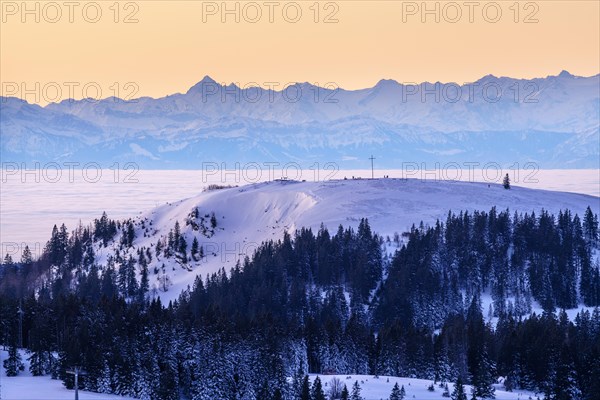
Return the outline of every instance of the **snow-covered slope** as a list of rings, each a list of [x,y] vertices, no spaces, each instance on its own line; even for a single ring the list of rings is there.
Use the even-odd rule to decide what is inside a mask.
[[[52,380],[49,375],[36,377],[32,376],[29,370],[28,354],[21,349],[20,354],[26,369],[15,377],[6,377],[3,368],[0,372],[0,399],[7,400],[62,400],[74,398],[74,390],[67,390],[60,380]],[[89,392],[80,390],[79,393],[79,399],[84,400],[131,400],[130,398],[120,396]],[[4,361],[8,356],[8,352],[3,350],[0,353],[0,361]]]
[[[332,379],[338,379],[341,383],[342,388],[345,384],[350,392],[354,383],[358,381],[361,389],[361,394],[364,400],[384,400],[388,399],[393,387],[397,383],[399,387],[404,386],[406,394],[405,399],[428,400],[441,400],[449,398],[443,396],[444,389],[435,384],[433,393],[427,389],[433,382],[428,380],[409,378],[380,376],[364,375],[320,375],[319,378],[322,383],[324,391],[327,395],[331,387]],[[497,384],[496,387],[495,398],[498,400],[523,400],[536,397],[534,393],[521,390],[510,392],[505,391],[502,384]],[[469,398],[472,390],[470,385],[465,385],[465,392]],[[448,388],[450,394],[454,388],[454,383],[448,383]],[[311,384],[318,375],[309,375]]]
[[[177,297],[181,290],[192,284],[198,273],[203,277],[222,268],[228,271],[246,256],[251,257],[255,249],[265,240],[281,240],[285,231],[292,233],[303,226],[317,231],[322,223],[332,232],[340,225],[356,227],[361,218],[368,218],[373,230],[384,236],[408,231],[413,224],[432,224],[437,219],[445,219],[449,210],[454,212],[479,210],[488,211],[495,206],[500,210],[538,213],[542,208],[557,214],[560,209],[568,209],[581,215],[589,205],[595,213],[600,212],[600,198],[578,194],[527,189],[513,186],[511,190],[504,190],[501,185],[479,183],[388,179],[363,180],[359,179],[318,182],[274,181],[239,187],[209,191],[181,201],[163,205],[133,218],[136,234],[133,246],[126,251],[124,259],[130,254],[137,258],[137,249],[148,248],[153,256],[150,266],[151,280],[161,298],[170,299]],[[197,238],[207,256],[197,262],[192,260],[185,264],[162,255],[154,256],[157,242],[165,242],[176,222],[180,223],[181,233],[186,240],[188,256],[193,239]],[[106,248],[96,248],[101,264],[119,247],[118,239]],[[204,219],[205,232],[185,223],[195,208],[200,211],[196,223]],[[215,214],[217,225],[213,230],[208,222],[211,213]],[[164,292],[166,278],[169,282],[168,292]]]

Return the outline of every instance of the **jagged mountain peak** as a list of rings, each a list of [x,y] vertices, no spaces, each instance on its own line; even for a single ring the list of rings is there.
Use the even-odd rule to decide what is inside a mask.
[[[207,74],[204,78],[192,86],[186,93],[187,94],[193,93],[200,92],[204,89],[206,90],[206,86],[209,85],[213,86],[217,85],[220,86],[220,84],[218,83],[212,78],[208,75]]]
[[[60,149],[71,148],[70,154],[93,155],[95,161],[101,161],[110,154],[111,161],[121,160],[132,161],[131,147],[147,149],[133,155],[140,166],[159,168],[188,167],[181,162],[192,162],[192,158],[242,161],[250,154],[270,160],[313,159],[332,161],[346,160],[360,149],[382,149],[390,166],[400,160],[427,161],[437,156],[436,161],[496,161],[510,164],[522,160],[538,161],[541,167],[562,167],[566,162],[579,168],[597,168],[600,150],[589,151],[587,144],[577,140],[577,134],[594,129],[598,136],[599,93],[600,76],[573,79],[552,77],[524,80],[489,75],[480,79],[479,85],[464,86],[431,84],[408,88],[391,79],[380,80],[372,89],[352,90],[335,90],[306,82],[293,85],[300,90],[278,88],[274,91],[247,88],[239,82],[226,85],[207,76],[184,93],[155,99],[147,97],[129,101],[112,98],[96,102],[68,100],[43,107],[25,107],[26,102],[0,101],[2,136],[1,155],[6,160],[26,161],[34,155],[41,161],[56,161],[66,153]],[[508,141],[520,142],[507,161],[495,150]],[[80,139],[96,136],[93,149]],[[584,154],[583,158],[573,159],[572,154]],[[41,144],[32,149],[31,143]]]

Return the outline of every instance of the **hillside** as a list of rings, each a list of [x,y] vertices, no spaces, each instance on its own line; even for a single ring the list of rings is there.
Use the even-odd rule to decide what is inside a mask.
[[[150,284],[163,299],[174,299],[189,285],[193,284],[196,275],[205,276],[222,268],[228,271],[246,256],[251,257],[255,249],[266,240],[281,240],[285,231],[291,233],[302,227],[312,228],[315,233],[322,223],[331,231],[335,231],[339,225],[356,227],[361,218],[368,218],[373,230],[385,238],[408,231],[413,224],[432,224],[438,219],[445,220],[449,210],[454,212],[496,209],[522,213],[539,212],[543,209],[556,214],[562,209],[568,209],[581,216],[589,205],[596,214],[600,208],[600,198],[570,193],[527,189],[513,186],[511,190],[504,190],[501,185],[477,183],[387,179],[365,180],[352,179],[321,182],[276,181],[204,192],[194,197],[161,206],[132,218],[135,235],[131,248],[123,248],[117,235],[117,243],[111,241],[106,248],[96,242],[95,251],[101,265],[119,248],[124,260],[130,254],[136,258],[137,251],[142,248],[149,249],[153,256],[149,266],[151,273]],[[184,264],[176,257],[154,256],[157,242],[167,243],[170,230],[174,231],[175,223],[179,222],[182,236],[186,239],[188,254],[196,237],[206,256],[198,261],[190,260]],[[190,214],[196,207],[200,211],[196,222],[206,227],[206,232],[185,223]],[[209,221],[211,213],[215,213],[216,229],[211,229]],[[393,241],[387,245],[392,252],[396,247]],[[165,278],[171,283],[165,285]]]
[[[2,373],[0,380],[0,398],[8,400],[60,400],[69,399],[74,397],[74,390],[70,390],[66,389],[61,380],[54,380],[49,376],[32,376],[29,370],[28,354],[24,351],[20,351],[21,356],[24,361],[25,369],[18,377],[7,377]],[[79,397],[82,400],[129,400],[132,398],[101,393],[96,393],[80,390]],[[0,360],[3,361],[8,358],[7,352],[3,350],[0,353]]]
[[[70,234],[64,225],[54,230],[42,259],[18,264],[5,261],[2,282],[4,334],[12,338],[7,374],[18,375],[17,337],[15,309],[24,306],[23,346],[33,350],[32,373],[46,375],[55,370],[69,387],[71,378],[60,371],[81,364],[88,373],[82,384],[86,390],[143,398],[194,398],[209,400],[220,398],[281,399],[284,393],[300,393],[309,385],[306,374],[363,375],[366,396],[380,396],[390,388],[387,381],[366,385],[373,375],[424,379],[406,391],[422,398],[440,398],[441,392],[425,397],[426,380],[453,381],[459,377],[474,388],[478,398],[489,397],[500,380],[513,394],[498,392],[498,398],[513,398],[522,389],[553,394],[596,393],[598,371],[584,367],[598,359],[597,334],[600,330],[600,268],[598,261],[598,197],[475,183],[384,179],[372,180],[353,179],[318,183],[281,181],[212,190],[117,222],[104,215],[91,226],[80,226]]]
[[[330,389],[332,380],[336,378],[350,390],[353,384],[358,381],[361,388],[361,394],[364,400],[387,400],[396,382],[400,387],[404,386],[407,399],[430,400],[441,400],[449,398],[443,396],[444,389],[439,387],[439,385],[434,385],[434,392],[429,391],[428,388],[432,383],[432,381],[422,379],[365,375],[334,375],[332,376],[324,375],[319,377],[323,383],[326,392]],[[513,400],[525,399],[529,397],[536,398],[533,392],[522,390],[511,392],[505,391],[502,385],[498,384],[496,387],[495,398],[499,400]],[[451,394],[454,388],[454,383],[448,383],[449,391]],[[466,385],[465,390],[467,394],[471,394],[471,387]],[[311,383],[315,379],[317,375],[311,375]]]

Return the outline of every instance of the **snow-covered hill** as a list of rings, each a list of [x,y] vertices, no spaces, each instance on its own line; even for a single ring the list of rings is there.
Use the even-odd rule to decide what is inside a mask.
[[[155,99],[146,97],[127,101],[111,98],[95,101],[71,99],[41,107],[13,97],[0,97],[2,143],[0,149],[3,160],[19,162],[46,161],[138,162],[143,167],[164,168],[189,168],[203,161],[227,162],[312,160],[337,162],[344,168],[357,168],[349,159],[363,154],[365,149],[376,154],[385,168],[392,168],[402,161],[470,161],[507,163],[534,161],[545,167],[597,168],[599,152],[600,75],[579,78],[564,71],[558,75],[529,80],[488,75],[472,83],[401,83],[391,80],[382,80],[371,88],[350,91],[329,86],[325,88],[303,83],[273,90],[220,83],[207,76],[186,92]]]
[[[441,388],[438,384],[434,384],[434,391],[429,391],[428,388],[433,382],[429,380],[410,378],[379,376],[365,375],[320,375],[319,378],[322,382],[325,394],[329,392],[333,380],[336,379],[350,391],[355,382],[359,383],[361,390],[361,394],[364,400],[384,400],[388,399],[393,387],[397,383],[399,387],[404,387],[406,394],[405,399],[428,400],[441,400],[449,398],[443,396],[445,388]],[[530,398],[534,399],[537,396],[531,392],[520,390],[512,392],[505,391],[502,384],[495,385],[495,398],[499,400],[525,400]],[[465,384],[465,392],[470,398],[471,386]],[[454,388],[454,383],[448,383],[448,388],[450,394]],[[318,375],[312,374],[310,377],[311,383]]]
[[[137,259],[139,248],[153,255],[149,269],[154,292],[164,299],[176,298],[182,290],[193,283],[196,275],[205,276],[222,268],[228,271],[246,256],[251,257],[255,249],[265,240],[280,240],[286,231],[292,233],[297,229],[308,227],[316,231],[322,223],[331,231],[336,231],[339,225],[356,227],[361,218],[368,218],[373,230],[386,238],[408,231],[413,224],[432,224],[437,219],[445,220],[449,210],[453,212],[496,209],[532,213],[545,209],[554,213],[567,208],[581,216],[589,205],[596,214],[600,211],[600,198],[591,196],[569,193],[527,189],[513,186],[511,190],[504,190],[501,185],[480,183],[386,179],[352,179],[318,182],[274,181],[245,186],[208,191],[187,199],[166,204],[132,218],[135,234],[132,248],[123,247],[119,242],[120,232],[106,249],[97,242],[95,252],[101,265],[119,248],[123,260],[130,255]],[[165,257],[162,251],[155,255],[158,241],[163,248],[168,244],[169,232],[173,233],[177,222],[187,243],[188,262],[183,262],[180,257]],[[196,237],[206,256],[197,262],[190,257],[190,250]],[[209,220],[214,212],[217,227],[212,228]],[[386,245],[391,252],[396,246],[393,241]]]
[[[49,375],[43,376],[34,376],[30,373],[29,368],[28,353],[23,350],[19,350],[24,365],[24,369],[17,377],[9,377],[5,376],[4,369],[0,372],[0,399],[7,400],[62,400],[74,398],[74,390],[68,390],[60,380],[53,380]],[[84,400],[134,400],[128,397],[96,393],[80,390],[79,393],[79,399]],[[8,352],[4,350],[0,350],[0,361],[4,361],[8,356]]]

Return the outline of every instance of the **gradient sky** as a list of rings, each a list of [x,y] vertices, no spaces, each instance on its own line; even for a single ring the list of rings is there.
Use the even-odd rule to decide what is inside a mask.
[[[115,81],[119,85],[121,98],[131,93],[123,87],[133,81],[139,90],[135,97],[143,95],[155,97],[185,91],[207,74],[220,82],[236,82],[242,86],[251,83],[307,81],[313,83],[333,82],[341,87],[352,89],[372,86],[383,77],[403,82],[440,81],[471,82],[487,74],[527,78],[554,75],[565,69],[576,75],[596,75],[600,69],[600,1],[520,1],[515,8],[515,1],[477,2],[469,22],[470,10],[462,0],[450,5],[438,1],[438,23],[435,14],[423,15],[422,2],[382,1],[353,1],[319,2],[318,22],[314,22],[315,14],[314,1],[274,2],[273,22],[269,22],[269,8],[262,0],[251,5],[239,1],[239,22],[234,21],[236,15],[222,15],[222,2],[186,1],[140,1],[119,3],[119,16],[115,15],[114,1],[80,2],[72,11],[73,22],[69,22],[69,8],[57,0],[62,16],[53,24],[57,10],[43,2],[27,1],[30,10],[38,6],[39,13],[24,14],[21,3],[1,0],[2,16],[0,34],[0,79],[4,88],[11,83],[25,84],[30,88],[56,81],[63,89],[61,100],[67,98],[68,88],[63,82],[77,82],[73,97],[81,99],[83,84],[94,82],[102,89],[102,98],[113,94]],[[89,21],[95,18],[96,4],[103,13],[97,23],[84,20],[83,6]],[[297,4],[303,14],[295,24],[285,20],[294,18]],[[263,14],[257,23],[250,22],[256,14],[256,3]],[[336,23],[324,23],[325,16],[333,12]],[[125,16],[131,13],[138,22],[124,23]],[[503,13],[494,24],[497,4]],[[17,96],[34,102],[19,89]],[[457,9],[463,15],[453,24]],[[427,2],[427,8],[434,9],[437,2]],[[229,1],[226,6],[233,9],[237,2]],[[44,104],[44,96],[40,96],[39,103]]]

